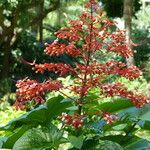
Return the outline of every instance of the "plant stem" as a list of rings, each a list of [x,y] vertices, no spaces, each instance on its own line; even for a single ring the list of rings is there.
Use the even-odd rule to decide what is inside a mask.
[[[93,13],[92,4],[91,6],[91,13],[90,11],[91,15],[91,20],[90,33],[90,37],[89,50],[87,52],[87,62],[85,62],[86,67],[89,66],[91,53],[90,54],[92,42],[92,37],[93,23],[93,19],[92,21],[93,17]],[[84,94],[83,90],[78,101],[79,102],[78,107],[78,114],[81,114],[82,110],[82,105],[83,99],[85,92]],[[85,71],[84,78],[82,84],[82,88],[86,86],[87,80],[87,71]]]

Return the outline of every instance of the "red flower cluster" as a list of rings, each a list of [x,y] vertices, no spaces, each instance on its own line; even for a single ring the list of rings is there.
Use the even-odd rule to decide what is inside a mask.
[[[133,55],[132,50],[127,46],[128,45],[124,43],[122,44],[114,42],[110,43],[109,42],[108,48],[107,46],[108,51],[112,52],[116,52],[120,55],[125,57],[128,58],[128,57]]]
[[[150,103],[150,99],[148,97],[141,94],[137,94],[132,92],[127,92],[127,98],[131,100],[134,105],[139,108],[143,107],[145,104],[149,104]]]
[[[59,73],[61,77],[62,76],[65,75],[70,72],[72,72],[73,69],[72,68],[70,65],[62,63],[56,63],[58,64],[52,63],[47,63],[43,64],[34,64],[36,65],[32,68],[37,71],[36,72],[36,73],[41,72],[39,73],[44,73],[44,71],[49,70],[47,71],[52,71],[56,73]]]
[[[80,49],[77,49],[75,45],[72,43],[69,44],[69,45],[57,43],[55,42],[51,44],[47,44],[46,46],[47,46],[45,50],[43,51],[48,55],[53,56],[57,56],[67,53],[65,54],[69,54],[71,56],[75,56],[73,57],[80,56],[81,54],[81,53]]]
[[[48,80],[48,81],[41,83],[39,83],[35,80],[26,79],[22,80],[19,80],[16,85],[18,89],[16,90],[17,102],[18,108],[19,106],[19,102],[21,106],[21,103],[24,104],[29,100],[33,100],[37,103],[43,103],[46,101],[41,97],[46,93],[44,92],[56,91],[63,87],[62,86],[58,81],[52,81]]]
[[[57,38],[62,39],[67,39],[67,40],[76,42],[80,40],[80,35],[78,33],[78,28],[73,29],[75,28],[65,28],[63,29],[62,29],[55,33],[57,36]]]
[[[118,62],[114,60],[113,61],[112,59],[104,63],[96,63],[94,62],[93,64],[86,66],[79,64],[76,66],[77,71],[79,71],[81,73],[91,74],[96,75],[96,74],[99,75],[106,74],[104,75],[109,75],[114,74],[122,76],[128,78],[129,80],[133,80],[140,77],[142,74],[142,72],[135,66],[131,66],[127,68],[126,69],[126,65],[124,63]]]
[[[103,116],[102,114],[104,120],[108,123],[106,124],[112,124],[118,119],[117,114],[112,114],[108,112],[103,112]]]
[[[97,0],[91,0],[85,4],[85,7],[90,8],[92,6],[94,5],[92,4],[97,4],[96,1]]]
[[[140,77],[142,74],[142,72],[135,66],[131,66],[127,68],[125,68],[123,69],[118,71],[118,74],[127,78],[130,80],[133,80]]]
[[[77,94],[81,95],[81,94],[85,96],[86,94],[87,96],[88,91],[90,86],[86,85],[84,86],[74,86],[72,89],[72,91],[76,93]]]
[[[62,114],[59,118],[64,122],[69,125],[73,126],[75,128],[81,128],[83,125],[83,120],[81,116],[79,115],[77,115],[71,116],[65,113],[62,113]]]
[[[122,30],[118,30],[114,33],[110,34],[110,38],[115,42],[120,42],[118,43],[125,41],[126,41],[125,35],[126,36],[124,31]]]
[[[123,95],[126,91],[127,89],[123,86],[125,85],[119,82],[117,83],[107,83],[102,85],[102,90],[103,94],[106,94],[106,96],[110,96],[110,97]]]
[[[111,83],[103,84],[102,87],[102,93],[105,94],[107,95],[105,96],[111,96],[109,97],[115,96],[119,96],[125,98],[126,98],[132,101],[133,104],[137,107],[142,107],[146,104],[150,103],[150,99],[149,101],[148,97],[145,96],[140,94],[137,94],[131,91],[128,91],[126,87],[122,83],[118,82],[119,83]]]

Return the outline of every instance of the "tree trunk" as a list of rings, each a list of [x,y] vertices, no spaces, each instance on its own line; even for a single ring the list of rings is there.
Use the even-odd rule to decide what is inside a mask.
[[[24,8],[20,7],[20,5],[12,11],[12,14],[10,19],[11,23],[11,26],[7,27],[6,28],[3,23],[4,21],[3,9],[4,11],[5,7],[0,6],[0,27],[3,29],[1,34],[0,35],[0,51],[4,52],[3,53],[2,59],[3,59],[1,63],[2,63],[2,68],[0,71],[0,79],[6,78],[9,77],[10,71],[11,66],[10,68],[11,63],[10,63],[12,47],[13,47],[17,37],[19,33],[14,33],[16,27],[18,27],[18,24],[17,24],[23,11],[25,11],[31,8],[38,7],[39,9],[39,3],[36,3],[34,0],[33,3],[29,3],[29,5],[25,5]],[[49,12],[50,12],[57,9],[59,6],[59,0],[55,0],[49,7],[48,9],[44,9],[44,0],[42,0],[43,4],[41,3],[40,2],[40,6],[42,9],[42,13],[41,13],[37,16],[31,19],[29,23],[27,24],[29,28],[30,27],[35,24],[39,25],[40,24],[40,27],[39,31],[40,35],[40,41],[43,41],[43,18],[45,18]],[[41,23],[39,23],[40,21]]]
[[[59,8],[57,10],[57,26],[60,27],[61,27],[62,22],[63,24],[63,19],[64,19],[62,15],[63,11],[63,7],[60,6],[62,5],[60,0],[59,1]]]
[[[5,47],[3,61],[2,65],[3,63],[1,74],[1,79],[6,78],[9,76],[9,66],[10,66],[9,62],[10,58],[9,60],[10,56],[10,52],[9,45],[6,45]]]
[[[133,0],[124,0],[124,9],[123,14],[125,25],[126,35],[126,39],[129,47],[132,49],[131,40],[132,23],[132,19],[133,7]],[[134,65],[134,56],[132,57],[130,57],[126,59],[127,65],[128,67],[132,65]]]
[[[42,44],[43,40],[43,18],[41,16],[39,24],[39,42],[41,42]],[[43,16],[44,4],[44,0],[42,0],[42,2],[40,4],[40,15]]]
[[[3,31],[4,30],[1,36],[2,37],[2,41],[1,39],[0,44],[2,45],[1,49],[3,52],[2,69],[0,75],[0,79],[7,78],[9,76],[10,70],[10,63],[11,53],[11,49],[13,45],[14,44],[16,39],[17,33],[14,33],[15,30],[14,30],[17,25],[18,17],[19,19],[19,14],[18,10],[13,10],[12,13],[11,25],[8,27],[3,27]],[[1,24],[3,25],[2,21]]]

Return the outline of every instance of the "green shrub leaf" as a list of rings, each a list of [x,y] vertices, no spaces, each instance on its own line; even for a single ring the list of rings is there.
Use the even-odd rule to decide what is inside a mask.
[[[103,141],[102,140],[98,141],[99,142],[94,141],[95,144],[91,143],[90,145],[90,143],[82,148],[82,150],[123,150],[123,149],[118,143],[106,140]]]
[[[140,139],[134,140],[131,142],[127,144],[128,145],[124,147],[124,150],[149,150],[150,148],[150,144],[147,140],[143,139],[142,139],[138,138]]]
[[[59,95],[59,96],[50,99],[43,105],[38,107],[33,110],[32,110],[23,115],[18,118],[15,119],[11,121],[5,126],[0,128],[0,130],[10,130],[12,131],[17,128],[23,125],[40,125],[38,124],[44,125],[49,124],[51,120],[55,117],[59,115],[64,111],[66,111],[66,107],[67,108],[72,104],[69,102],[60,102],[65,98],[63,97]]]
[[[13,150],[42,150],[48,148],[52,149],[53,148],[58,148],[58,147],[61,142],[62,136],[62,132],[59,131],[56,127],[52,125],[50,128],[42,127],[44,128],[33,128],[29,130],[19,138],[16,142],[13,147]]]
[[[114,113],[125,109],[133,107],[132,103],[128,100],[118,99],[110,102],[106,102],[99,105],[97,106],[102,110],[103,110]]]
[[[83,144],[84,137],[82,135],[78,137],[74,136],[69,136],[68,139],[69,141],[73,146],[74,147],[78,149],[82,149],[81,148]]]
[[[31,126],[25,125],[15,131],[9,136],[5,138],[5,140],[2,145],[3,148],[10,148],[11,149],[16,141],[30,128],[31,128]]]

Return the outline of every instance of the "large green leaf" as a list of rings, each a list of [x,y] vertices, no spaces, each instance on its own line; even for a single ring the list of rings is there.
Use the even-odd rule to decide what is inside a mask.
[[[40,106],[37,108],[30,111],[23,115],[18,118],[15,119],[11,121],[5,126],[0,128],[0,130],[10,130],[12,131],[17,128],[23,125],[40,125],[38,124],[44,125],[48,124],[52,118],[53,119],[56,116],[60,115],[63,112],[67,110],[65,109],[71,105],[72,104],[68,101],[64,102],[60,102],[65,98],[63,97],[59,95],[59,96],[49,99],[44,105]]]
[[[120,144],[121,145],[123,145],[129,142],[133,137],[131,136],[126,136],[119,134],[121,135],[110,135],[102,137],[99,138],[102,140],[111,140],[112,142],[116,142]]]
[[[106,140],[104,141],[100,141],[98,145],[96,145],[94,149],[90,149],[93,150],[123,150],[123,148],[117,143],[110,141]]]
[[[35,124],[33,125],[43,124],[46,120],[45,116],[47,111],[47,106],[43,105],[44,106],[41,106],[35,109],[30,111],[31,112],[28,112],[25,114],[15,119],[14,119],[11,121],[5,126],[0,128],[0,130],[10,130],[12,131],[17,128],[23,125],[28,125]]]
[[[16,130],[18,131],[15,131],[9,136],[5,138],[5,140],[2,145],[3,148],[10,148],[11,149],[16,141],[30,128],[32,127],[30,126],[25,125],[20,128]]]
[[[81,150],[123,150],[123,149],[118,143],[106,140],[103,141],[101,140],[97,142],[96,141],[91,142],[93,141],[87,143],[83,146]],[[92,143],[94,142],[94,144]]]
[[[124,147],[124,150],[149,150],[150,148],[150,144],[147,140],[138,138],[138,139],[133,140]]]
[[[2,148],[3,147],[3,143],[7,140],[7,137],[0,137],[0,148]]]
[[[119,99],[121,98],[117,99],[114,99],[110,101],[102,102],[95,101],[90,103],[85,104],[84,107],[88,113],[89,110],[89,112],[94,111],[96,112],[100,110],[109,112],[113,113],[117,113],[117,112],[125,110],[129,108],[133,108],[133,106],[131,102],[131,101],[123,99]]]
[[[120,131],[124,129],[127,125],[127,123],[123,123],[125,124],[121,124],[113,126],[112,129],[117,130],[115,131]]]
[[[119,117],[120,116],[127,114],[130,116],[128,117],[133,117],[134,119],[136,118],[138,120],[143,120],[150,121],[150,104],[143,106],[145,107],[140,108],[136,108],[131,102],[131,101],[123,99],[115,99],[112,101],[101,103],[87,104],[83,107],[87,108],[85,107],[89,108],[88,109],[92,107],[92,108],[96,110],[100,110],[107,111],[113,113],[119,113]]]
[[[46,116],[47,116],[47,120],[49,120],[49,119],[59,115],[63,112],[67,110],[65,109],[71,106],[71,101],[65,101],[64,97],[63,97],[60,95],[56,97],[54,97],[50,99],[46,102],[46,107],[47,105],[48,109]]]
[[[33,128],[29,130],[19,138],[16,142],[13,147],[13,150],[42,150],[48,148],[52,149],[53,148],[57,149],[59,145],[61,142],[62,136],[62,132],[58,130],[55,126],[51,125],[51,127],[49,128],[44,127],[42,128]]]
[[[77,137],[75,136],[69,136],[68,138],[69,142],[73,145],[72,146],[78,149],[82,149],[81,148],[83,144],[84,137],[82,135]]]
[[[114,113],[120,111],[121,111],[125,109],[133,107],[132,103],[128,100],[118,99],[115,100],[110,102],[106,102],[98,105],[99,109],[110,112]]]
[[[141,110],[140,108],[139,119],[144,120],[150,121],[150,105],[145,105]]]
[[[143,106],[145,107],[140,108],[136,108],[131,102],[131,101],[124,99],[114,99],[113,101],[99,103],[99,104],[97,103],[85,104],[84,108],[85,106],[86,110],[92,109],[91,108],[97,111],[100,110],[107,111],[113,113],[119,113],[119,116],[127,115],[128,114],[131,120],[132,117],[133,119],[150,121],[150,104]]]
[[[150,130],[150,121],[144,121],[142,120],[138,122],[138,126],[139,125],[141,129],[148,130]]]
[[[132,117],[138,119],[136,120],[150,121],[150,104],[146,105],[144,107],[140,108],[133,107],[127,108],[123,110],[120,110],[119,113],[120,115],[124,114],[128,114],[130,117],[131,119]]]
[[[3,142],[0,138],[0,148],[2,148]]]

